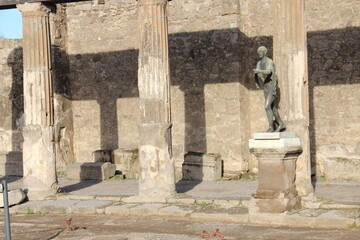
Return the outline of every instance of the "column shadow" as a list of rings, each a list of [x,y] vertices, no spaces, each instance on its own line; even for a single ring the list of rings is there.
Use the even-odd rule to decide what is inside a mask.
[[[185,118],[184,137],[185,135],[183,150],[184,155],[193,154],[200,156],[202,154],[217,153],[213,149],[209,151],[207,137],[215,135],[213,130],[217,124],[223,125],[220,115],[215,122],[207,123],[207,118],[211,115],[218,115],[223,110],[214,108],[214,102],[207,100],[210,98],[218,98],[219,102],[225,99],[223,108],[228,110],[227,103],[229,96],[221,96],[219,92],[212,92],[206,89],[207,85],[235,83],[237,82],[248,89],[255,90],[252,77],[252,70],[256,64],[257,58],[256,50],[259,44],[264,45],[270,45],[272,39],[268,37],[262,37],[250,39],[237,28],[232,28],[228,29],[218,29],[200,32],[187,32],[172,34],[169,37],[169,53],[172,85],[177,85],[184,94],[184,110]],[[188,191],[195,187],[203,180],[204,174],[204,169],[207,169],[209,163],[204,163],[203,156],[197,164],[201,167],[192,167],[193,171],[196,171],[196,179],[190,180],[187,176],[184,180],[184,174],[187,174],[187,168],[183,167],[183,179],[177,183],[177,191],[181,192]],[[246,132],[246,125],[234,130]],[[224,168],[222,162],[222,177]],[[243,114],[250,114],[248,111]]]
[[[210,111],[212,102],[207,102],[212,96],[221,97],[221,92],[209,93],[206,85],[217,84],[238,83],[250,91],[255,91],[252,71],[257,61],[256,48],[261,45],[265,45],[269,51],[268,55],[272,58],[272,38],[266,36],[250,38],[236,28],[218,29],[200,32],[183,32],[169,35],[169,49],[171,84],[179,88],[184,97],[184,140],[174,152],[175,158],[182,159],[187,152],[209,153],[209,138],[216,137],[213,132],[219,122],[209,123],[207,116],[219,114],[214,110]],[[72,102],[81,101],[96,101],[100,107],[100,147],[109,150],[118,149],[126,140],[119,136],[119,126],[123,123],[119,122],[118,110],[126,105],[118,105],[118,99],[139,98],[137,82],[138,54],[137,48],[129,50],[88,54],[68,55],[61,53],[54,56],[64,59],[65,65],[57,68],[58,74],[54,81],[54,85],[57,92],[66,95]],[[360,84],[359,70],[354,66],[359,66],[359,52],[354,50],[357,46],[356,36],[359,36],[359,28],[347,28],[328,31],[308,32],[309,88],[310,112],[310,141],[313,165],[317,146],[317,129],[313,127],[318,120],[316,116],[316,97],[314,91],[317,86],[349,84]],[[13,119],[13,129],[17,129],[16,120],[20,118],[23,111],[22,88],[22,65],[16,63],[13,67],[13,78],[17,79],[12,90],[13,108],[16,113]],[[130,121],[137,121],[137,113],[140,108],[133,108],[133,116],[129,116]],[[21,49],[16,49],[9,58],[13,56],[18,56],[21,62]],[[343,54],[333,57],[328,55],[334,49]],[[233,131],[247,131],[251,123]],[[180,126],[174,124],[173,129],[177,131]],[[90,141],[85,135],[81,141]],[[241,118],[250,113],[247,109]],[[83,119],[84,122],[92,122],[92,119]],[[13,140],[16,144],[20,141],[18,137]],[[205,175],[200,168],[200,176]],[[328,61],[340,57],[337,61]],[[60,64],[56,59],[54,64]],[[75,118],[78,113],[72,113]],[[64,83],[61,78],[67,79]]]
[[[345,130],[350,127],[347,122],[358,118],[356,111],[349,111],[350,106],[357,105],[353,102],[348,104],[347,100],[357,96],[342,96],[337,91],[342,91],[341,85],[352,85],[360,83],[360,72],[357,66],[360,66],[360,52],[356,50],[359,43],[360,27],[348,27],[348,28],[309,32],[307,33],[308,53],[309,92],[310,125],[309,129],[310,137],[311,163],[312,169],[312,183],[315,189],[319,176],[316,175],[319,171],[316,159],[316,152],[320,146],[320,144],[317,139],[323,138],[333,132],[338,132],[338,129],[331,129],[331,124],[334,127],[341,127]],[[329,89],[323,90],[320,87],[331,86],[338,86],[338,90],[334,91],[334,99],[330,102],[323,102],[324,95],[328,94]],[[335,105],[339,105],[348,114],[345,116],[339,115],[334,109]],[[316,125],[324,125],[321,127],[316,127]],[[321,129],[327,129],[325,132]]]
[[[5,125],[5,130],[11,130],[11,151],[6,153],[5,172],[5,176],[23,176],[22,155],[22,141],[23,143],[22,129],[24,118],[24,108],[23,85],[23,70],[22,66],[23,60],[23,55],[22,48],[16,48],[7,56],[7,63],[11,70],[11,89],[8,98],[11,102],[11,113],[1,113],[4,114],[11,114],[11,125],[8,129]]]

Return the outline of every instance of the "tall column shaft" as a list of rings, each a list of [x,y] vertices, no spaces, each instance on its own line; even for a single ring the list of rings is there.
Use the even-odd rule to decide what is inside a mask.
[[[170,90],[168,50],[168,38],[167,17],[166,6],[167,0],[140,0],[139,5],[140,42],[139,57],[139,68],[138,72],[140,96],[141,119],[142,123],[166,123],[170,122]]]
[[[139,16],[140,38],[139,57],[138,82],[140,101],[141,118],[140,131],[140,146],[139,157],[140,163],[139,186],[139,193],[150,197],[155,196],[164,196],[169,195],[175,192],[175,171],[174,162],[172,156],[170,101],[170,81],[169,74],[168,41],[167,12],[166,9],[167,0],[139,0]]]
[[[307,195],[313,191],[311,183],[310,151],[309,130],[309,105],[308,82],[307,53],[307,47],[306,32],[304,12],[305,7],[304,0],[275,0],[274,5],[274,58],[276,65],[281,94],[281,100],[280,107],[282,108],[281,112],[287,125],[288,130],[297,132],[302,144],[303,152],[299,157],[297,161],[296,183],[298,191],[300,195]]]
[[[51,65],[50,40],[49,17],[50,9],[41,3],[24,3],[16,6],[22,12],[23,18],[23,63],[24,71],[23,75],[24,81],[24,100],[25,126],[23,130],[24,139],[23,150],[24,183],[28,190],[29,198],[41,198],[55,191],[57,186],[55,163],[53,119],[53,94],[51,76]]]

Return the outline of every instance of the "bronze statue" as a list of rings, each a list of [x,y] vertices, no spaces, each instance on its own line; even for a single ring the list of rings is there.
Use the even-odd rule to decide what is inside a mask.
[[[272,59],[266,57],[267,49],[263,46],[258,48],[257,52],[259,56],[260,60],[257,64],[256,69],[253,69],[255,76],[255,80],[256,88],[259,89],[259,78],[263,83],[264,87],[265,107],[266,112],[269,125],[267,132],[280,132],[285,130],[286,128],[285,124],[283,123],[281,119],[278,111],[274,104],[274,100],[278,97],[278,85],[277,78],[275,70],[275,65]],[[274,131],[274,119],[275,117],[275,122],[278,127]]]

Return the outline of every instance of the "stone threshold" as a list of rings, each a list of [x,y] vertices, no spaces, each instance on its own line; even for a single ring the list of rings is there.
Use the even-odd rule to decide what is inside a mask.
[[[353,228],[358,228],[360,225],[360,209],[304,209],[289,213],[287,212],[280,214],[269,213],[255,214],[249,214],[247,208],[238,206],[234,207],[221,207],[207,203],[201,203],[189,205],[181,204],[157,203],[122,203],[105,200],[99,200],[95,199],[87,200],[77,200],[63,199],[61,200],[50,200],[29,202],[19,205],[10,208],[11,214],[63,214],[71,215],[82,214],[97,214],[114,215],[125,218],[145,218],[176,219],[187,220],[199,222],[215,222],[239,224],[247,224],[296,227],[327,228],[336,228],[340,229]]]
[[[234,199],[215,199],[199,198],[185,197],[175,197],[152,199],[146,201],[142,198],[138,199],[134,196],[111,196],[91,195],[87,196],[75,195],[61,195],[48,197],[46,200],[97,200],[110,201],[120,203],[153,203],[174,204],[197,205],[209,205],[219,207],[243,207],[247,208],[249,203],[250,198],[246,198],[238,200]],[[303,209],[325,209],[329,210],[334,209],[360,209],[360,205],[356,204],[346,204],[333,202],[324,200],[315,199],[308,199],[304,198],[302,201]]]
[[[123,197],[115,196],[107,196],[91,195],[87,196],[73,195],[61,195],[49,197],[45,200],[103,200],[116,202],[129,203],[153,203],[174,204],[197,205],[210,205],[220,207],[247,207],[249,202],[250,198],[242,199],[238,200],[232,199],[210,199],[202,198],[180,197],[159,198],[144,200],[144,198],[138,198],[135,196],[121,196]]]

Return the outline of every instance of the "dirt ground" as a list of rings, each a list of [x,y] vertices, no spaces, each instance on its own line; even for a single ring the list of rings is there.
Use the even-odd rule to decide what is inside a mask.
[[[360,233],[360,229],[341,229],[343,230],[329,229],[293,228],[256,226],[233,224],[207,223],[202,223],[189,221],[149,219],[122,219],[115,216],[95,215],[61,215],[45,214],[43,215],[31,214],[25,215],[15,215],[11,216],[11,228],[12,240],[44,240],[57,239],[80,240],[167,240],[187,240],[206,239],[201,236],[202,231],[205,231],[211,235],[211,239],[222,239],[212,235],[218,227],[225,239],[246,239],[263,240],[267,239],[286,240],[290,239],[309,240],[314,240],[323,239],[330,240],[334,239],[349,240],[355,240],[359,239]],[[71,217],[73,231],[68,231],[65,221],[65,217]],[[5,229],[3,221],[0,226],[0,239],[5,239]]]

